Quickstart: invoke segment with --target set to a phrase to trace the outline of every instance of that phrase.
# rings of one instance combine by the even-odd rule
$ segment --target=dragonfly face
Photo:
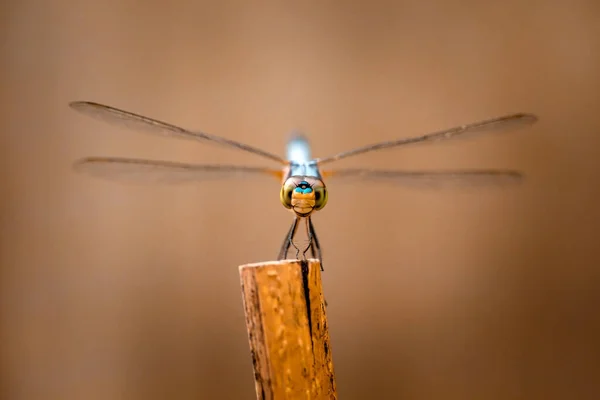
[[[328,191],[323,181],[317,178],[308,176],[294,176],[287,179],[283,185],[280,194],[280,199],[285,208],[291,209],[298,217],[308,217],[315,211],[321,210],[326,205],[328,198]]]
[[[278,259],[284,259],[292,245],[297,250],[296,257],[303,256],[310,249],[313,257],[322,262],[321,250],[311,218],[312,213],[321,209],[327,204],[328,194],[323,178],[361,183],[380,182],[403,185],[423,184],[427,186],[436,186],[441,183],[476,185],[519,182],[523,176],[519,171],[500,169],[479,169],[414,171],[400,170],[379,170],[367,168],[343,168],[320,172],[320,168],[326,164],[357,155],[385,149],[403,147],[419,143],[444,141],[453,138],[506,130],[535,123],[538,119],[534,114],[516,113],[426,134],[371,144],[345,151],[323,158],[312,158],[308,141],[301,135],[295,135],[288,143],[287,159],[258,148],[226,138],[198,131],[193,131],[162,121],[94,102],[78,101],[69,104],[73,109],[103,121],[156,135],[181,138],[220,145],[230,149],[248,152],[278,164],[278,168],[272,167],[256,167],[240,165],[178,163],[170,161],[98,156],[84,158],[75,162],[75,169],[111,179],[120,178],[142,180],[150,179],[159,182],[192,182],[210,178],[278,177],[282,184],[280,199],[283,205],[295,213],[295,218],[281,247]],[[297,248],[293,241],[301,220],[305,224],[309,239],[309,245],[304,251]]]

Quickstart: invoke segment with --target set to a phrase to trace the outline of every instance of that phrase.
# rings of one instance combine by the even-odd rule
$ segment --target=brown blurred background
[[[330,204],[313,218],[324,249],[324,278],[340,399],[597,399],[600,392],[598,203],[600,170],[600,3],[594,1],[274,2],[110,1],[2,1],[0,14],[2,145],[1,149],[0,392],[1,399],[255,399],[237,268],[240,264],[274,259],[292,217],[279,203],[277,181],[230,181],[177,186],[125,185],[73,173],[71,161],[87,155],[129,156],[184,161],[262,164],[260,158],[190,142],[151,137],[107,125],[71,111],[66,104],[73,100],[92,100],[241,141],[283,155],[287,134],[297,127],[310,135],[315,157],[373,142],[410,136],[512,112],[534,112],[541,118],[533,128],[472,140],[403,149],[348,159],[339,165],[408,168],[517,168],[528,174],[526,184],[516,188],[436,191],[376,185],[363,188],[330,182]]]

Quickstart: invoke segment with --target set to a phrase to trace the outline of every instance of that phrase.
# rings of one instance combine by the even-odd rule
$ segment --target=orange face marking
[[[291,204],[294,212],[299,215],[306,215],[310,214],[314,210],[315,204],[315,195],[314,191],[310,193],[300,193],[293,191],[292,196]]]

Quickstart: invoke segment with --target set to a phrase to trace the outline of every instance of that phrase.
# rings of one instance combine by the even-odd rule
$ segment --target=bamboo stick
[[[337,399],[336,388],[324,298],[322,291],[320,263],[316,260],[301,261],[295,260],[282,261],[243,265],[239,267],[248,334],[254,370],[257,398],[261,400],[272,399]]]

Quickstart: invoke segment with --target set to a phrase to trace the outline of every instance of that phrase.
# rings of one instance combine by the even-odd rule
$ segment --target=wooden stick
[[[322,291],[320,262],[311,259],[307,261],[289,260],[243,265],[239,267],[248,334],[255,376],[255,385],[258,399],[337,399],[336,388],[324,298]]]

